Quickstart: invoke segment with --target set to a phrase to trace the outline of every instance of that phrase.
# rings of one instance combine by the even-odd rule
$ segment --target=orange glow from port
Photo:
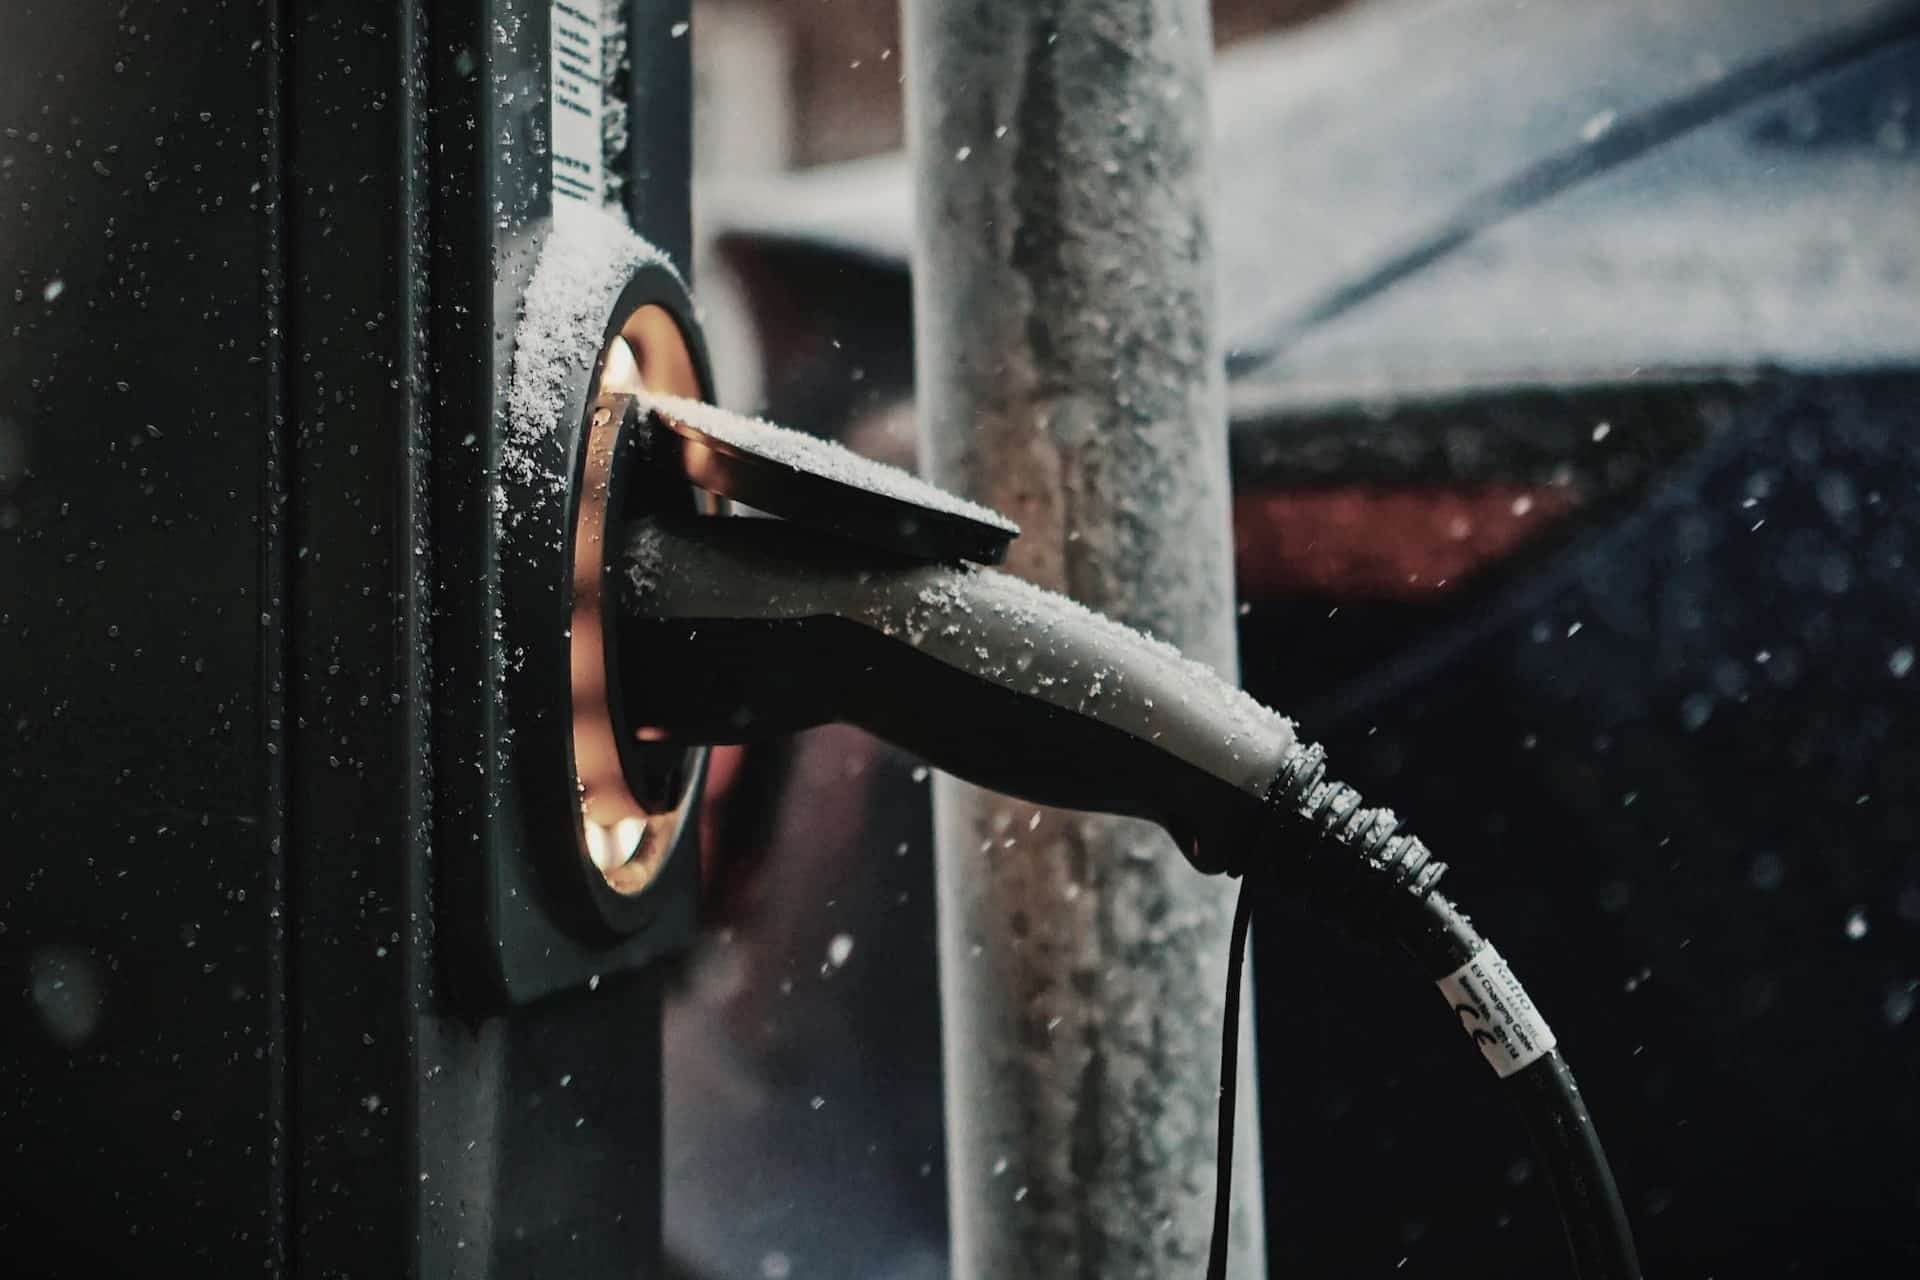
[[[587,852],[611,887],[622,893],[637,893],[653,880],[681,822],[688,797],[682,796],[671,810],[651,813],[633,794],[623,772],[610,711],[603,622],[603,594],[613,459],[620,423],[605,409],[596,411],[586,425],[585,463],[574,535],[570,668],[573,709],[573,752]],[[646,305],[631,315],[605,351],[595,393],[652,391],[699,399],[702,393],[689,350],[676,322],[663,308]]]

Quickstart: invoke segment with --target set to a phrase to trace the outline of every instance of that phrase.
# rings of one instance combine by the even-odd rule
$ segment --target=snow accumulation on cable
[[[508,397],[508,419],[500,466],[505,480],[563,491],[567,482],[563,418],[582,398],[618,296],[637,269],[655,262],[673,269],[667,254],[633,232],[617,214],[581,207],[556,220],[538,256],[524,299],[522,316],[516,331],[514,362]]]
[[[1189,657],[1175,646],[1092,609],[1069,597],[997,570],[965,566],[947,570],[952,579],[919,596],[922,603],[970,613],[969,597],[996,612],[1010,612],[1023,633],[1035,644],[1046,645],[1063,629],[1091,638],[1112,657],[1111,665],[1092,673],[1096,684],[1089,692],[1097,694],[1099,681],[1109,677],[1124,685],[1127,671],[1142,660],[1159,664],[1186,698],[1199,702],[1216,701],[1231,718],[1226,741],[1253,740],[1276,734],[1294,734],[1294,722],[1250,696],[1211,667]],[[969,587],[963,579],[970,577],[979,585]]]
[[[647,393],[641,398],[650,408],[726,445],[776,463],[947,514],[969,519],[1017,536],[1017,526],[997,512],[936,487],[904,470],[861,456],[833,442],[760,419],[735,414],[711,405],[661,393]]]
[[[1195,710],[1217,708],[1226,745],[1256,744],[1294,736],[1294,723],[1175,647],[1062,595],[1000,571],[973,565],[925,565],[908,568],[878,568],[858,574],[864,599],[847,616],[885,634],[1063,706],[1089,705],[1106,697],[1139,697],[1152,687]],[[631,531],[624,567],[638,611],[667,617],[701,594],[696,584],[685,597],[677,595],[671,534],[649,523]],[[822,596],[790,571],[769,569],[754,597],[764,617],[799,616],[819,611]],[[1049,654],[1056,661],[1033,664],[1035,653]]]

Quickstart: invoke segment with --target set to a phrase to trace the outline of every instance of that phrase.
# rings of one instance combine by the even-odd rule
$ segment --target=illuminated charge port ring
[[[644,390],[708,401],[713,385],[706,354],[684,285],[664,264],[641,267],[620,295],[603,337],[573,449],[566,527],[569,681],[572,702],[567,763],[575,795],[575,853],[601,923],[619,934],[645,927],[655,915],[646,892],[682,847],[693,842],[707,752],[640,742],[623,724],[622,669],[616,661],[618,618],[609,609],[616,595],[607,579],[620,530],[630,521],[653,512],[694,511],[707,501],[673,471],[642,466],[639,420],[628,397]]]

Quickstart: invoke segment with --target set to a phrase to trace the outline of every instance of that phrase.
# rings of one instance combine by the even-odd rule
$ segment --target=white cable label
[[[1508,966],[1492,945],[1485,946],[1457,970],[1438,981],[1437,985],[1500,1078],[1504,1078],[1528,1066],[1556,1046],[1556,1038]]]
[[[577,0],[570,4],[555,0],[550,5],[550,41],[549,144],[554,212],[583,206],[596,209],[602,205],[605,182],[603,152],[603,31],[596,13],[602,0]]]

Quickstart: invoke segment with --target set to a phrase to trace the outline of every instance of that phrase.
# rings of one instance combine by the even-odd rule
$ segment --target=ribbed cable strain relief
[[[1302,829],[1310,836],[1308,862],[1324,864],[1318,869],[1334,871],[1336,882],[1349,879],[1338,871],[1359,869],[1365,873],[1354,889],[1387,887],[1404,890],[1422,900],[1432,894],[1446,868],[1417,837],[1401,831],[1399,820],[1389,808],[1366,806],[1357,788],[1326,778],[1326,752],[1319,743],[1301,743],[1289,754],[1268,790],[1268,807],[1282,818],[1284,827]],[[1336,848],[1341,855],[1339,868],[1324,865]]]

